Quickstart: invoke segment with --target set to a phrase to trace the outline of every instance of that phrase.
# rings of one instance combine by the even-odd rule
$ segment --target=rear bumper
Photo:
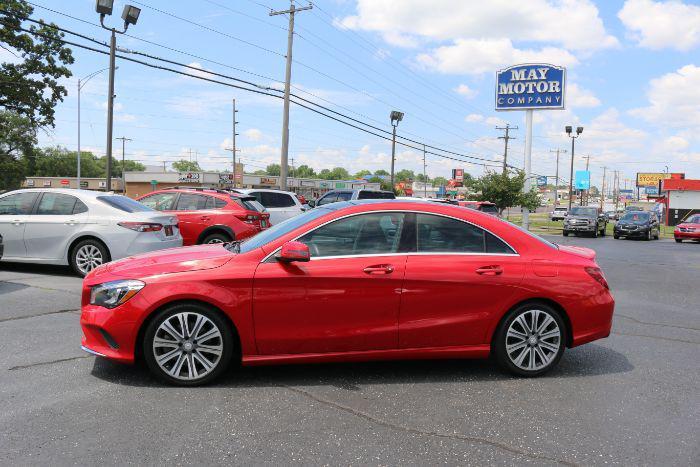
[[[582,301],[574,311],[570,311],[569,316],[571,320],[572,327],[573,341],[571,347],[575,347],[583,344],[609,336],[611,332],[615,302],[613,296],[609,291],[605,290],[599,294]]]
[[[143,238],[137,237],[128,247],[125,251],[124,256],[132,256],[137,254],[146,253],[153,251],[165,249],[181,247],[182,245],[182,237],[178,236],[168,240],[164,240],[149,238]],[[118,259],[117,257],[112,259]]]

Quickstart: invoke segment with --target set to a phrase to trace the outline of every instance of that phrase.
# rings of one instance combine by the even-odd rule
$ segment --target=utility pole
[[[106,184],[105,191],[111,191],[112,151],[114,100],[114,86],[115,72],[116,34],[116,30],[112,28],[111,32],[109,64],[108,104],[107,129],[106,162]]]
[[[587,206],[589,201],[590,183],[590,174],[589,177],[589,188],[585,193],[585,202]],[[586,159],[586,167],[585,169],[587,173],[589,170],[589,165],[590,155],[585,155],[587,156],[582,156],[582,158]],[[584,198],[584,196],[583,189],[581,194],[580,201],[580,205],[583,206]]]
[[[504,136],[499,136],[498,139],[503,139],[505,143],[504,153],[503,166],[503,174],[505,174],[507,170],[508,145],[509,139],[517,139],[509,135],[509,130],[517,130],[518,126],[512,127],[508,124],[504,127],[496,127],[497,130],[505,130]]]
[[[600,207],[602,211],[604,203],[605,197],[605,185],[606,171],[607,167],[603,166],[603,171],[602,188],[601,192]]]
[[[125,164],[125,142],[128,141],[132,141],[132,139],[126,138],[122,136],[114,139],[123,141],[122,142],[122,164],[121,168],[122,188],[122,192],[126,194],[126,185],[124,172],[126,171],[124,170]]]
[[[231,100],[233,105],[232,116],[232,148],[228,148],[224,149],[232,152],[232,187],[236,188],[237,184],[236,174],[237,176],[236,167],[236,152],[241,150],[236,147],[236,137],[239,133],[236,133],[236,124],[237,126],[236,113],[238,112],[236,109],[236,102],[235,98]]]
[[[296,12],[313,9],[312,3],[305,7],[298,8],[294,5],[294,1],[290,0],[290,6],[289,10],[281,11],[270,10],[269,16],[273,16],[287,14],[289,15],[288,38],[286,61],[286,65],[284,95],[283,120],[281,157],[280,170],[280,189],[287,191],[288,154],[289,144],[289,104],[292,58],[294,20]]]
[[[556,153],[556,164],[555,177],[554,200],[554,207],[558,206],[558,199],[559,167],[559,159],[560,153],[566,153],[566,150],[560,150],[559,148],[555,150],[550,150],[550,153]]]
[[[295,167],[294,163],[294,159],[292,156],[291,161],[291,177],[294,178]]]
[[[424,189],[424,198],[427,198],[427,186],[426,165],[426,146],[427,145],[423,144],[423,161]]]

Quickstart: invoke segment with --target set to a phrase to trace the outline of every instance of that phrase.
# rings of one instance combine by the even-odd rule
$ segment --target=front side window
[[[139,201],[150,208],[160,211],[172,210],[174,206],[174,202],[177,196],[177,192],[171,192],[167,193],[159,193],[150,195],[145,197]]]
[[[179,198],[177,204],[176,211],[190,211],[203,210],[207,209],[207,202],[210,197],[208,196],[198,194],[182,193]]]
[[[11,194],[0,199],[0,215],[25,215],[30,214],[35,201],[39,193],[35,192],[25,192],[23,193]]]
[[[44,193],[39,203],[36,213],[38,215],[73,215],[77,199],[73,196],[55,193]]]
[[[404,221],[404,214],[393,212],[382,212],[357,215],[335,221],[318,228],[298,239],[309,246],[312,257],[342,256],[377,254],[389,254],[397,252]]]

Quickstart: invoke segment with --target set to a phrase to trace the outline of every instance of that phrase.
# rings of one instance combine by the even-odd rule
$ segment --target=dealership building
[[[666,222],[667,225],[674,226],[682,222],[691,215],[696,214],[700,214],[700,179],[666,179],[662,181],[661,191],[665,201],[667,217]]]

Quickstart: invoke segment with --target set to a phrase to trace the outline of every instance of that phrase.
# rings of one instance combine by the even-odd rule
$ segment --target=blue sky
[[[585,126],[577,142],[576,156],[589,155],[594,185],[599,185],[604,167],[622,172],[621,179],[632,179],[638,171],[685,172],[689,178],[700,178],[700,2],[538,0],[513,1],[320,0],[312,10],[297,14],[293,72],[294,92],[372,124],[390,129],[388,114],[393,108],[405,112],[398,134],[458,152],[500,162],[504,146],[495,127],[507,122],[520,127],[511,143],[509,162],[522,167],[524,142],[524,112],[494,112],[493,99],[495,71],[514,63],[540,61],[568,67],[567,110],[535,112],[533,172],[554,175],[554,155],[550,150],[571,148],[562,128],[568,124]],[[279,161],[282,110],[281,101],[118,60],[114,137],[128,136],[126,156],[153,166],[193,155],[205,169],[226,169],[231,133],[231,98],[237,100],[241,155],[248,172]],[[286,9],[290,3],[279,0],[144,0],[139,23],[128,30],[133,37],[119,36],[117,45],[278,88],[284,76],[287,17],[268,17],[269,8]],[[293,106],[290,124],[290,153],[295,165],[308,164],[318,170],[340,165],[351,170],[389,168],[390,143]],[[108,65],[108,57],[76,48],[72,79],[66,80],[70,95],[58,106],[56,131],[41,137],[41,143],[77,148],[77,79]],[[107,75],[103,72],[84,86],[82,96],[82,147],[103,154],[105,146]],[[35,16],[106,42],[109,33],[99,27],[93,0],[37,0],[33,3],[76,17],[84,22],[35,7]],[[475,176],[483,173],[483,166],[431,156],[427,160],[428,175],[449,177],[450,169],[462,167]],[[423,170],[421,153],[398,146],[397,169]],[[124,1],[117,0],[108,24],[118,24]],[[568,178],[568,154],[560,161],[560,173]],[[577,156],[576,169],[584,168],[585,160]],[[121,143],[115,142],[115,155],[121,155]]]

